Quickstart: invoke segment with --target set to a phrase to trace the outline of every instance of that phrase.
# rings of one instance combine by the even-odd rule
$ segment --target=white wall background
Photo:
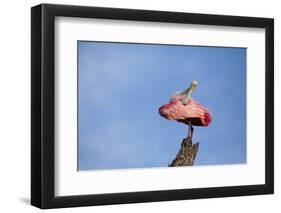
[[[0,141],[2,146],[0,150],[0,166],[1,170],[0,181],[0,212],[39,212],[40,210],[29,205],[30,189],[30,7],[43,2],[35,0],[23,1],[10,0],[1,2],[0,22],[1,29],[0,38],[0,96],[1,100],[0,109]],[[207,199],[137,204],[116,205],[106,206],[49,210],[53,212],[131,212],[173,212],[177,211],[190,212],[226,212],[230,213],[262,211],[267,212],[278,212],[278,208],[281,207],[281,170],[280,166],[281,158],[281,133],[279,129],[281,125],[281,100],[280,91],[281,75],[278,71],[281,67],[278,58],[280,57],[281,19],[279,0],[254,1],[238,0],[229,1],[219,0],[206,1],[198,0],[194,1],[182,0],[157,1],[147,0],[121,0],[117,1],[111,0],[104,1],[100,0],[68,0],[55,0],[51,1],[45,0],[44,3],[70,4],[95,6],[118,7],[142,9],[163,10],[202,13],[234,15],[268,17],[275,17],[275,116],[275,195],[256,196],[229,198]]]

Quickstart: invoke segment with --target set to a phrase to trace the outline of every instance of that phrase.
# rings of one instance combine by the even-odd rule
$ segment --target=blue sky
[[[228,48],[170,45],[138,44],[78,41],[78,86],[79,90],[78,103],[78,170],[165,167],[174,159],[180,147],[181,142],[187,133],[187,126],[181,123],[164,119],[158,113],[158,108],[168,102],[171,95],[177,91],[187,88],[192,80],[197,80],[198,84],[197,90],[193,94],[193,98],[210,110],[213,117],[212,123],[207,127],[194,127],[193,142],[200,142],[200,147],[194,165],[213,165],[246,163],[246,48]]]

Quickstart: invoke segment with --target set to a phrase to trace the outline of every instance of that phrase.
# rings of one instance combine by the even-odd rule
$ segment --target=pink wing
[[[181,101],[182,100],[174,100],[167,104],[161,107],[159,110],[160,115],[170,120],[176,120],[184,122],[193,121],[191,122],[195,124],[194,125],[204,126],[208,125],[211,121],[212,120],[210,112],[204,107],[191,98],[190,101],[187,105],[183,105]]]

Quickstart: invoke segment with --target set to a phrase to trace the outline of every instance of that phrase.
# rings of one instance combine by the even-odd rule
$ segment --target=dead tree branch
[[[181,147],[176,157],[169,166],[169,167],[186,166],[192,166],[196,157],[199,147],[199,143],[193,144],[192,145],[192,140],[189,136],[188,138],[184,138],[181,144]]]

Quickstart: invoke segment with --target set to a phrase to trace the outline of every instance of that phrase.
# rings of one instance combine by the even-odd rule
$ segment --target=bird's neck
[[[195,90],[195,88],[194,87],[190,87],[182,92],[184,93],[183,94],[187,96],[191,96],[191,95]]]

